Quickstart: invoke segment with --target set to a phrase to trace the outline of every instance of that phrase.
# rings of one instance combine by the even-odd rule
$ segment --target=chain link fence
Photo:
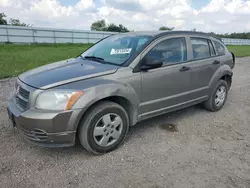
[[[78,30],[58,29],[42,28],[30,27],[8,26],[4,25],[0,25],[0,43],[95,43],[103,38],[116,33],[112,32],[104,32],[90,31]],[[250,39],[241,39],[221,38],[225,45],[250,45]]]
[[[250,39],[238,39],[226,38],[222,38],[223,43],[227,45],[250,45]]]
[[[90,31],[78,30],[58,29],[40,28],[30,27],[8,26],[3,25],[1,26],[0,27],[0,42],[3,43],[95,43],[102,39],[103,38],[115,33],[109,32],[104,32]]]

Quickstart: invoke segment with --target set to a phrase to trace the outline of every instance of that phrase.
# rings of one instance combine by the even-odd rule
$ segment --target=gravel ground
[[[227,103],[220,112],[212,113],[202,109],[199,105],[142,122],[131,128],[126,141],[118,150],[101,156],[92,156],[83,150],[78,143],[75,147],[58,149],[46,149],[35,146],[25,140],[9,125],[6,111],[7,99],[13,87],[13,79],[1,80],[0,82],[0,187],[6,188],[17,187],[21,188],[36,187],[116,187],[166,187],[187,188],[192,187],[203,188],[231,188],[235,187],[242,188],[250,188],[250,73],[250,57],[237,59],[232,89],[230,90]],[[168,129],[168,124],[178,125],[173,129]]]

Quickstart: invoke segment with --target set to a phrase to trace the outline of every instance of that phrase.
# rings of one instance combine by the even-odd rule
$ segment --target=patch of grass
[[[244,45],[240,46],[228,45],[227,47],[229,51],[234,53],[236,57],[243,57],[250,56],[250,45]]]
[[[46,64],[70,58],[75,57],[92,45],[90,44],[33,44],[29,45],[13,44],[0,44],[0,78],[4,78],[18,75],[21,73],[33,68]]]

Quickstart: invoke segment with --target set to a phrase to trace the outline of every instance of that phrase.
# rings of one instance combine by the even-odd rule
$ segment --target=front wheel
[[[81,143],[84,148],[88,151],[94,154],[102,154],[111,151],[115,149],[122,143],[126,136],[128,131],[129,125],[129,119],[127,114],[123,107],[116,103],[107,101],[103,101],[93,106],[86,114],[82,120],[79,126],[78,136]]]
[[[227,82],[223,80],[219,80],[217,83],[213,92],[209,99],[204,103],[204,107],[208,110],[214,112],[219,111],[224,105],[227,98],[228,92],[228,86]]]

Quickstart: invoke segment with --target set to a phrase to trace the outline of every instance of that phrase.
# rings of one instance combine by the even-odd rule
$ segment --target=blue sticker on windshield
[[[131,53],[132,48],[127,48],[125,49],[111,49],[110,55],[124,54],[128,54]]]

